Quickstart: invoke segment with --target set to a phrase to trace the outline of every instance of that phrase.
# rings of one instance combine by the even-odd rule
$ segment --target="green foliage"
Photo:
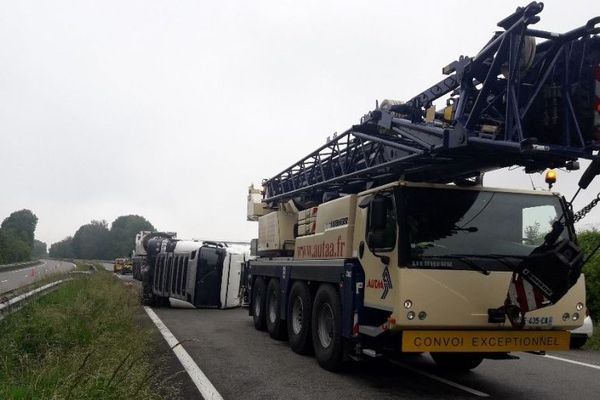
[[[32,248],[33,247],[34,235],[38,219],[30,210],[24,209],[22,210],[11,213],[9,217],[5,218],[0,227],[3,231],[12,231],[15,236],[22,240]]]
[[[154,359],[155,365],[150,362],[155,355],[147,350],[155,347],[154,340],[161,340],[154,332],[142,329],[136,321],[136,313],[140,311],[135,293],[116,280],[112,279],[111,274],[98,272],[88,277],[66,283],[59,289],[38,300],[0,322],[0,399],[147,399],[174,398],[176,393],[165,384],[156,367],[161,360]]]
[[[70,236],[62,240],[51,245],[49,251],[49,256],[55,258],[65,258],[69,259],[74,258],[74,255],[72,246],[72,242],[73,238]]]
[[[540,245],[544,243],[545,237],[545,233],[541,232],[541,227],[540,223],[536,221],[533,225],[530,225],[525,228],[525,239],[527,240],[527,244],[532,245]]]
[[[107,259],[107,256],[110,250],[110,234],[107,226],[107,222],[103,220],[99,221],[94,220],[87,224],[82,226],[78,229],[73,237],[72,244],[73,253],[76,258],[91,259]]]
[[[30,210],[23,209],[12,213],[9,217],[5,218],[0,227],[0,264],[7,264],[31,260],[32,251],[34,242],[34,234],[38,219]]]
[[[135,235],[141,231],[154,231],[155,229],[153,225],[147,220],[144,217],[136,215],[119,216],[111,225],[110,234],[111,236],[112,254],[109,259],[120,257],[129,257],[135,245]]]
[[[48,255],[47,250],[47,244],[36,239],[34,239],[32,255],[33,258],[43,258],[47,256]]]
[[[31,250],[30,246],[11,230],[0,229],[0,265],[26,261],[30,260],[32,250]]]
[[[78,229],[73,237],[69,237],[52,245],[49,252],[51,257],[62,258],[99,259],[107,260],[119,257],[129,257],[135,245],[135,236],[139,231],[146,230],[153,231],[155,229],[151,223],[141,216],[135,215],[119,216],[111,225],[111,229],[109,231],[107,222],[103,220],[100,221],[94,220],[90,223],[82,226]]]
[[[589,308],[593,313],[592,315],[598,318],[598,313],[600,313],[600,249],[586,264],[583,269],[583,273],[585,274],[586,282],[587,304]],[[600,243],[600,232],[596,230],[589,230],[578,233],[578,243],[587,258]]]
[[[594,332],[594,333],[592,337],[588,339],[584,347],[584,349],[600,351],[600,329],[596,328],[595,327]]]

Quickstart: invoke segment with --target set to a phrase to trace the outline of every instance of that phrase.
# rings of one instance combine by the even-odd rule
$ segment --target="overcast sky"
[[[17,209],[30,208],[39,218],[36,237],[50,244],[74,233],[78,227],[96,218],[111,222],[120,215],[141,214],[159,229],[177,231],[180,237],[244,240],[257,236],[257,223],[246,222],[246,196],[249,183],[260,183],[323,144],[329,134],[344,131],[375,106],[375,99],[408,99],[441,78],[441,68],[461,55],[474,55],[491,37],[497,22],[528,1],[481,2],[477,1],[411,2],[392,1],[123,1],[0,1],[0,221]],[[538,28],[562,32],[584,24],[591,17],[600,15],[600,0],[581,1],[547,1]],[[529,177],[518,170],[497,172],[485,178],[488,185],[531,188]],[[560,171],[556,189],[571,195],[582,171],[569,174]],[[600,179],[582,197],[579,206],[588,202],[600,188]],[[599,225],[600,212],[593,213],[586,223]],[[533,175],[535,185],[544,186],[541,175]]]

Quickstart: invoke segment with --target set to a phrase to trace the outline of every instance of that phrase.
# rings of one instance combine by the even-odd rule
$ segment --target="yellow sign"
[[[403,331],[402,338],[402,351],[407,352],[500,352],[523,351],[564,351],[569,349],[570,333],[566,331],[415,331]]]

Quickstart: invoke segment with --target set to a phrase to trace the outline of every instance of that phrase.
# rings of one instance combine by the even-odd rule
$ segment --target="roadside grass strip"
[[[39,287],[28,292],[17,296],[12,298],[5,302],[0,303],[0,321],[9,313],[16,309],[26,300],[36,295],[41,294],[46,291],[51,289],[66,281],[64,280],[58,280]]]
[[[136,294],[113,279],[110,273],[95,273],[65,282],[56,290],[32,302],[0,322],[0,399],[150,399],[177,398],[177,390],[170,381],[170,377],[165,378],[153,357],[154,343],[161,339],[153,329],[143,329],[138,321],[144,317],[137,302]]]
[[[594,333],[592,337],[588,338],[587,342],[584,347],[584,349],[600,351],[600,327],[598,327],[599,322],[598,321],[594,321]]]

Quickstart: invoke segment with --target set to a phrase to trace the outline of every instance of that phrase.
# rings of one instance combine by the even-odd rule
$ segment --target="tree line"
[[[46,256],[46,244],[40,241],[35,239],[34,235],[38,220],[37,216],[27,209],[23,209],[12,213],[4,219],[0,227],[0,264],[7,264],[28,261],[34,258],[38,258]]]
[[[135,245],[135,236],[139,231],[146,230],[155,231],[154,226],[142,216],[134,215],[127,215],[116,218],[109,227],[107,221],[103,220],[93,220],[89,223],[81,226],[73,235],[51,245],[49,251],[50,257],[61,258],[69,258],[92,259],[108,260],[120,257],[130,257]]]

